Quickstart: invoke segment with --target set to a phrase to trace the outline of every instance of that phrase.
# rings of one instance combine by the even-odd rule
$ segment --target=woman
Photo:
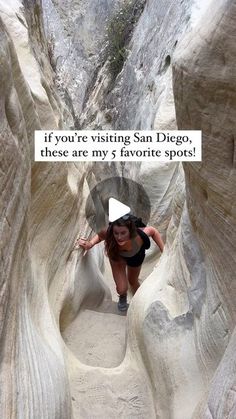
[[[116,288],[119,295],[118,309],[121,311],[126,311],[128,307],[127,302],[128,283],[130,284],[133,294],[134,294],[140,285],[138,281],[139,275],[145,256],[145,250],[150,247],[150,238],[151,236],[162,252],[163,250],[164,244],[158,231],[152,227],[147,227],[137,228],[132,218],[128,215],[127,215],[109,224],[108,229],[102,231],[90,240],[78,239],[76,244],[86,250],[90,249],[95,245],[104,240],[105,240],[105,250],[110,262],[114,280],[116,284]]]

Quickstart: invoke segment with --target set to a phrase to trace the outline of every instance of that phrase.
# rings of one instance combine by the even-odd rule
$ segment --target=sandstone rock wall
[[[195,233],[198,237],[203,251],[207,285],[201,314],[195,323],[195,340],[201,369],[210,379],[214,377],[211,385],[207,407],[202,417],[212,417],[216,418],[235,417],[235,399],[232,392],[235,384],[233,373],[235,358],[231,350],[234,338],[235,318],[235,285],[234,281],[236,232],[234,203],[235,199],[235,143],[234,139],[235,125],[235,34],[236,2],[220,1],[215,8],[211,2],[207,15],[209,19],[207,27],[202,24],[186,37],[177,52],[174,73],[174,82],[176,98],[177,119],[180,128],[200,128],[203,132],[203,163],[185,165],[188,210]],[[231,363],[231,373],[228,371]],[[195,417],[199,417],[198,411]]]
[[[54,417],[62,418],[71,416],[71,408],[67,375],[60,336],[55,326],[55,321],[52,315],[48,300],[48,290],[47,277],[39,275],[39,267],[32,255],[32,242],[35,234],[31,229],[31,209],[32,199],[31,188],[33,157],[33,142],[34,130],[44,127],[56,127],[59,119],[59,101],[52,110],[52,91],[49,86],[51,79],[45,80],[30,49],[27,26],[21,2],[1,3],[0,8],[1,21],[0,25],[1,39],[0,77],[1,101],[1,257],[1,364],[0,374],[1,390],[0,398],[1,416],[5,418],[45,418]],[[34,169],[40,177],[40,172],[35,164]]]
[[[42,8],[44,15],[44,22],[52,55],[53,66],[57,75],[56,83],[64,99],[71,111],[73,118],[73,124],[79,129],[79,116],[88,96],[88,92],[93,84],[98,71],[104,60],[106,43],[106,32],[109,21],[119,8],[126,1],[122,0],[109,1],[101,0],[87,0],[77,1],[65,0],[61,1],[53,0],[42,0]]]

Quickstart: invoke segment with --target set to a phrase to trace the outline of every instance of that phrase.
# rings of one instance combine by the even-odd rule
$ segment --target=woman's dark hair
[[[105,243],[105,251],[108,257],[113,260],[119,260],[119,248],[117,243],[114,237],[113,231],[113,227],[116,226],[123,227],[123,226],[128,228],[130,234],[130,238],[136,237],[137,233],[137,229],[134,222],[130,219],[129,218],[125,219],[121,217],[121,218],[109,224],[109,226],[106,234]]]

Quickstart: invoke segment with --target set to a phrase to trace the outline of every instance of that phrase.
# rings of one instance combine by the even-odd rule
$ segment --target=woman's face
[[[113,228],[113,234],[115,239],[119,245],[122,245],[130,239],[130,233],[128,227],[124,226],[116,226],[116,224]]]

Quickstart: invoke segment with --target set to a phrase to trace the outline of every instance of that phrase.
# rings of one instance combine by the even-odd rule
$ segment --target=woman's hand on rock
[[[90,241],[85,239],[79,238],[81,239],[77,239],[75,243],[75,247],[76,249],[80,247],[84,249],[84,250],[88,250],[92,248],[92,245]]]

